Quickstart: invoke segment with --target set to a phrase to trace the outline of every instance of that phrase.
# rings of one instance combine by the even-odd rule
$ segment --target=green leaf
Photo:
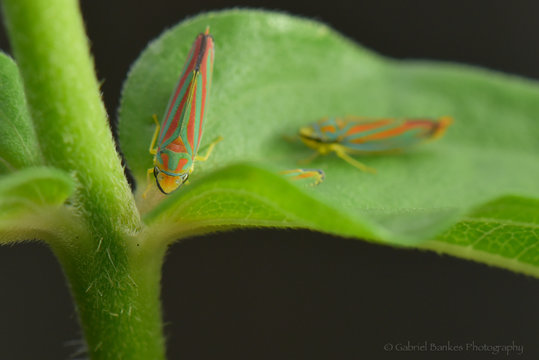
[[[421,247],[451,254],[457,256],[479,261],[493,265],[507,268],[539,277],[539,200],[513,196],[507,196],[490,202],[478,208],[433,241],[422,244]]]
[[[40,235],[45,235],[41,239],[46,240],[55,233],[60,233],[58,226],[61,221],[57,219],[63,211],[57,212],[57,208],[65,202],[67,198],[73,191],[73,180],[65,173],[57,169],[41,167],[28,168],[0,177],[0,244],[14,241],[31,239]]]
[[[348,236],[363,236],[367,238],[379,238],[384,234],[377,234],[378,228],[372,224],[341,214],[332,207],[314,199],[305,191],[295,186],[288,180],[272,171],[249,164],[240,164],[227,167],[198,180],[180,191],[175,192],[144,217],[144,221],[149,225],[169,234],[164,237],[173,240],[204,232],[243,226],[260,226],[303,227],[307,225],[312,229]],[[306,208],[310,209],[310,213],[304,212]]]
[[[162,204],[147,216],[148,221],[154,221],[160,212],[164,219],[177,208],[187,215],[169,218],[184,229],[198,223],[193,233],[204,232],[204,228],[248,225],[237,219],[250,219],[253,210],[265,203],[267,208],[257,214],[284,213],[294,220],[294,226],[406,245],[434,238],[480,205],[509,194],[527,198],[539,197],[539,178],[538,143],[539,86],[533,82],[485,70],[451,64],[413,61],[394,61],[370,52],[319,23],[274,12],[234,10],[202,15],[184,22],[163,34],[148,47],[133,66],[125,85],[120,110],[120,141],[128,162],[138,181],[140,194],[146,188],[146,169],[153,167],[148,150],[154,126],[151,115],[163,113],[193,39],[209,25],[216,44],[214,75],[202,143],[206,144],[218,136],[224,136],[209,161],[197,164],[191,179],[193,188],[185,188]],[[318,159],[308,166],[326,171],[326,182],[312,189],[293,188],[267,173],[268,182],[258,175],[255,181],[243,173],[262,171],[245,168],[221,190],[230,189],[229,195],[210,199],[203,193],[217,187],[231,168],[207,175],[213,170],[232,165],[238,161],[250,161],[277,170],[297,168],[297,161],[308,157],[313,152],[301,144],[285,142],[282,135],[294,135],[301,126],[325,116],[349,114],[379,117],[453,116],[455,121],[444,138],[402,154],[362,158],[363,162],[379,171],[376,175],[360,172],[332,154]],[[243,187],[262,192],[259,205],[238,206],[246,199],[231,190]],[[249,222],[249,226],[279,226],[291,226],[284,218],[261,215]],[[236,212],[233,222],[225,209],[233,202]],[[185,199],[198,196],[205,199],[206,206]],[[325,222],[319,222],[321,215],[312,208],[327,212]],[[204,180],[205,186],[195,184],[204,175],[213,176]],[[149,202],[139,201],[141,208],[150,208]]]
[[[0,52],[0,162],[0,174],[10,172],[16,169],[29,166],[38,165],[42,163],[42,157],[28,110],[21,80],[19,74],[17,66],[10,57]]]

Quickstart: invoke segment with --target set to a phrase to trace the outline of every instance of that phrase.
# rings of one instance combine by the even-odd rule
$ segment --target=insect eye
[[[183,184],[187,179],[189,175],[188,173],[184,173],[186,174],[181,174],[181,175],[177,177],[176,182],[177,185],[179,186]]]

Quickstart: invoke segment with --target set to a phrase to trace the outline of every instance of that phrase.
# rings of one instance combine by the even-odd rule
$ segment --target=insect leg
[[[148,193],[152,186],[152,183],[150,179],[151,174],[153,174],[154,170],[154,168],[151,168],[147,170],[147,187],[142,196],[144,200],[145,199],[146,199]]]
[[[157,148],[155,148],[155,144],[160,130],[160,125],[156,115],[154,113],[152,117],[156,124],[156,126],[152,139],[149,150],[150,154],[155,155],[157,152]]]
[[[312,186],[316,186],[323,182],[325,175],[324,171],[319,169],[305,169],[299,168],[297,169],[293,169],[281,171],[280,170],[279,174],[283,175],[291,180],[295,181],[299,181],[306,185]]]
[[[222,140],[223,140],[223,137],[219,136],[217,138],[210,143],[207,150],[205,155],[202,156],[198,155],[195,158],[196,161],[205,161],[208,159],[212,152],[216,144]]]
[[[312,155],[305,159],[301,160],[298,161],[299,164],[308,164],[318,157],[321,154],[317,151],[312,154]]]
[[[362,171],[372,173],[376,173],[376,169],[369,167],[362,163],[356,160],[349,156],[346,152],[339,148],[335,149],[334,150],[338,157],[339,157],[347,162],[351,165]]]

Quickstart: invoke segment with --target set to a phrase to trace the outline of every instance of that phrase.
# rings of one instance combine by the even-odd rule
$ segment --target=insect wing
[[[384,119],[350,118],[343,121],[343,125],[338,136],[338,143],[349,150],[363,153],[392,151],[405,149],[435,137],[439,137],[448,124],[442,120],[438,121],[429,119],[394,119],[390,118]]]
[[[158,140],[158,146],[163,149],[179,138],[182,151],[187,152],[191,157],[195,156],[201,139],[204,113],[207,95],[211,82],[213,68],[214,48],[213,39],[209,33],[198,35],[190,51],[180,77],[174,91],[171,96],[162,122]]]

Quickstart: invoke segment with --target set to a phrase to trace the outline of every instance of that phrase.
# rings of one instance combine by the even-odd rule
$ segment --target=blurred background
[[[419,359],[442,359],[539,358],[538,332],[539,328],[539,280],[483,265],[428,252],[399,249],[304,231],[249,230],[225,233],[186,240],[171,247],[164,267],[163,296],[169,359]],[[184,18],[205,11],[239,6],[280,10],[325,22],[359,43],[382,54],[401,59],[416,58],[463,62],[537,79],[539,75],[539,49],[534,40],[539,34],[537,1],[393,1],[383,0],[356,2],[336,0],[322,2],[201,0],[196,2],[172,1],[82,0],[81,5],[109,115],[115,117],[122,83],[130,66],[149,41]],[[83,343],[75,312],[60,267],[47,247],[37,242],[0,248],[0,360],[83,358],[76,354]],[[383,345],[409,342],[463,345],[473,342],[477,345],[522,345],[524,353],[494,354],[487,352],[398,353],[385,351]],[[0,35],[0,49],[9,52],[9,46],[3,29]]]

